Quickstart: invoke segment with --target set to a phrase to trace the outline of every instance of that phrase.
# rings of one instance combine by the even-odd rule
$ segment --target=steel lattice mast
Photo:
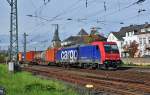
[[[17,0],[7,0],[11,7],[11,11],[10,24],[10,61],[15,61],[15,63],[18,63],[18,24],[17,9]]]

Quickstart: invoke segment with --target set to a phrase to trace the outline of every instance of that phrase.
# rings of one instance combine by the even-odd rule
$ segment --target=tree
[[[9,56],[5,53],[0,53],[0,63],[4,63],[6,59],[6,57],[7,57]]]
[[[130,57],[134,58],[136,53],[138,52],[138,48],[139,44],[134,40],[134,41],[129,44],[131,45],[124,45],[123,50],[124,48],[124,51],[128,53]]]

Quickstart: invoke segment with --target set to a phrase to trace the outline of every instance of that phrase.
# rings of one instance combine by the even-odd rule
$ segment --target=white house
[[[136,57],[140,56],[142,57],[146,55],[147,57],[147,55],[150,56],[150,24],[146,23],[145,24],[139,25],[131,25],[126,27],[122,27],[119,32],[111,32],[108,37],[107,41],[112,42],[116,42],[118,46],[120,52],[121,57],[124,57],[124,53],[125,54],[128,52],[124,51],[123,47],[126,45],[130,45],[133,41],[136,41],[139,45],[137,53],[135,55]]]
[[[143,56],[149,55],[150,57],[150,32],[147,32],[143,33],[139,35],[138,34],[139,43],[140,55]]]
[[[117,32],[112,32],[108,35],[107,42],[116,42],[119,49],[120,55],[120,57],[122,57],[123,47],[122,49],[123,44],[123,40],[124,41],[122,37],[121,33]]]
[[[135,28],[133,28],[129,31],[127,31],[125,37],[123,37],[124,41],[124,46],[125,44],[129,45],[131,42],[136,41],[139,45],[138,49],[139,49],[136,54],[138,55],[136,56],[141,56],[142,57],[146,55],[150,55],[150,49],[149,51],[150,45],[150,24],[146,23],[142,25],[138,25],[132,26]]]
[[[138,40],[138,36],[136,35],[134,31],[129,31],[131,32],[126,32],[126,34],[124,38],[123,36],[124,42],[123,44],[125,45],[126,44],[130,45],[130,43],[134,41],[139,42]]]

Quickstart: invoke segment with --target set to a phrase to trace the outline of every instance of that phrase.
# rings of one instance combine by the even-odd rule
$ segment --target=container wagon
[[[73,66],[79,66],[83,68],[90,67],[95,68],[99,68],[103,67],[106,68],[110,67],[117,68],[117,67],[121,62],[121,61],[118,48],[116,43],[114,42],[93,42],[93,43],[86,45],[80,45],[72,47],[58,48],[52,48],[42,52],[43,51],[38,52],[32,51],[27,52],[26,55],[26,61],[29,63],[33,63],[49,65],[55,64],[56,65]]]
[[[57,50],[59,49],[56,48],[52,48],[45,51],[45,64],[52,65],[56,63],[56,59],[55,61],[56,58],[55,58]]]
[[[26,62],[29,63],[33,64],[34,63],[34,59],[35,51],[30,51],[26,52]]]

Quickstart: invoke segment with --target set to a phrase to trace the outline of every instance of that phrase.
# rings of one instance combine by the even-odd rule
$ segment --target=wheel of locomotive
[[[68,68],[72,67],[71,66],[71,63],[67,63],[66,66]]]
[[[113,66],[113,70],[114,68],[115,70],[118,68],[117,64],[114,64]]]
[[[107,70],[109,69],[109,66],[106,64],[104,64],[104,69]]]
[[[70,63],[65,62],[64,64],[65,68],[68,68],[69,64]]]
[[[59,63],[55,63],[57,67],[62,67],[62,63],[60,61]]]
[[[81,68],[84,69],[86,68],[85,63],[81,63]]]
[[[93,63],[92,65],[92,69],[94,69],[98,68],[98,64],[97,63]]]
[[[108,70],[109,68],[110,67],[106,64],[102,64],[101,66],[100,64],[100,69],[104,70]]]
[[[62,64],[62,67],[66,68],[66,65],[64,61]]]
[[[97,64],[97,68],[95,68],[99,70],[100,69],[102,69],[102,68],[101,64]]]

